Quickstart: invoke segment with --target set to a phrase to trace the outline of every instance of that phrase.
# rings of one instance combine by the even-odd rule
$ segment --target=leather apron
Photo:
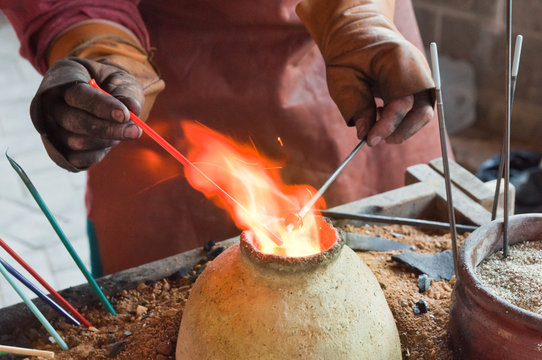
[[[169,1],[151,0],[141,2],[140,9],[149,31],[152,45],[157,48],[154,59],[166,84],[166,89],[159,95],[147,123],[185,154],[186,146],[180,126],[181,119],[192,119],[244,143],[251,143],[260,153],[283,162],[282,176],[287,184],[310,184],[318,189],[358,142],[355,129],[347,127],[327,91],[324,64],[319,51],[295,13],[296,0]],[[144,134],[139,141],[122,143],[113,149],[103,161],[89,170],[87,201],[90,219],[94,224],[104,272],[112,273],[195,248],[211,240],[220,241],[240,233],[226,213],[187,184],[181,166]],[[352,201],[402,186],[405,168],[440,156],[437,122],[433,121],[402,145],[379,145],[373,148],[364,147],[324,195],[329,207]],[[396,0],[396,24],[408,40],[421,47],[421,42],[410,0]]]

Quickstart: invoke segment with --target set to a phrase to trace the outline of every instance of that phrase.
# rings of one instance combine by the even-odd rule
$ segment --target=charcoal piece
[[[454,275],[453,255],[451,249],[433,254],[425,254],[415,253],[411,251],[407,251],[399,254],[391,256],[393,260],[406,264],[406,265],[418,270],[423,273],[426,274],[434,280],[439,281],[443,279],[450,280]]]
[[[201,267],[197,269],[195,273],[196,276],[199,276],[205,269],[205,267]]]
[[[377,251],[400,250],[404,250],[409,249],[412,247],[411,245],[396,241],[384,239],[376,236],[370,236],[357,233],[345,232],[343,234],[343,238],[345,242],[351,249],[361,251]]]
[[[414,304],[413,309],[413,310],[416,315],[426,313],[428,312],[428,307],[426,302],[422,299],[420,299]]]
[[[203,246],[203,250],[207,252],[208,252],[213,248],[216,243],[214,240],[211,240],[209,241]]]
[[[207,254],[207,261],[209,261],[213,260],[225,250],[226,249],[222,246],[219,246],[215,248]]]
[[[194,272],[194,273],[189,276],[189,281],[191,282],[195,282],[201,273],[204,271],[205,267],[203,266],[199,268]]]
[[[428,290],[431,284],[431,278],[426,274],[420,274],[418,277],[418,288],[420,293],[423,293]]]
[[[127,341],[119,341],[121,342],[114,343],[109,345],[110,349],[109,356],[111,358],[113,358],[120,354],[121,352],[125,350],[127,345]]]
[[[172,274],[167,277],[168,280],[171,281],[177,281],[183,278],[189,274],[192,268],[192,266],[186,265],[180,268]]]

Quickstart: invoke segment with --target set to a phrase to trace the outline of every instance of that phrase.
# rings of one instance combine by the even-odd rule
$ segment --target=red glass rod
[[[0,246],[14,259],[44,287],[50,294],[55,299],[78,320],[86,327],[92,327],[89,321],[84,318],[81,314],[56,291],[38,274],[13,250],[0,238]]]
[[[129,110],[130,119],[137,125],[149,136],[161,146],[165,150],[182,164],[195,170],[208,181],[246,213],[255,220],[258,225],[270,238],[277,246],[283,245],[283,241],[263,224],[254,218],[253,214],[234,198],[217,184],[187,158],[161,136],[142,120]],[[94,78],[89,81],[89,85],[99,90],[105,94],[112,96],[111,95],[99,87]]]

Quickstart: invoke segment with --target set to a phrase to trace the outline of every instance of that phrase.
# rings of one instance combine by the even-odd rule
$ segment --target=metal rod
[[[504,165],[505,151],[505,131],[503,131],[503,136],[501,150],[499,160],[499,164],[496,184],[493,204],[492,213],[492,221],[496,219],[497,212],[500,192],[501,180],[503,176]],[[513,106],[514,102],[517,79],[520,58],[523,38],[522,35],[517,35],[515,44],[515,48],[512,68],[511,83],[512,88],[511,97],[511,111],[513,110]]]
[[[492,209],[492,213],[491,218],[492,221],[496,219],[497,212],[500,192],[501,180],[503,176],[504,163],[505,151],[505,138],[503,134],[501,150],[499,156],[499,164],[497,174],[494,198]]]
[[[304,216],[308,213],[315,203],[323,194],[350,161],[363,146],[366,142],[366,139],[361,140],[352,151],[333,173],[327,180],[320,188],[317,192],[303,207],[297,214],[299,216],[299,220],[302,220]]]
[[[448,223],[435,221],[388,216],[372,214],[357,214],[338,212],[327,210],[323,210],[319,212],[324,216],[334,219],[347,219],[364,221],[369,222],[405,225],[420,227],[430,229],[449,230],[450,224]],[[456,229],[462,232],[471,232],[477,229],[477,226],[470,225],[456,224]]]
[[[507,32],[507,56],[506,79],[506,100],[507,105],[506,109],[505,146],[504,188],[504,200],[503,204],[504,208],[503,231],[503,256],[505,259],[508,255],[509,241],[508,237],[509,223],[509,195],[510,161],[510,130],[511,108],[511,65],[512,48],[511,50],[512,42],[512,0],[508,0],[507,5],[507,20],[506,24]]]
[[[457,278],[459,274],[457,235],[455,216],[455,212],[453,204],[452,189],[451,184],[447,146],[447,139],[443,106],[442,99],[440,74],[438,57],[437,46],[433,41],[430,46],[433,69],[433,75],[435,83],[436,97],[436,102],[438,117],[439,131],[441,146],[442,157],[448,210],[450,233],[451,233],[452,247],[454,262],[454,269]]]

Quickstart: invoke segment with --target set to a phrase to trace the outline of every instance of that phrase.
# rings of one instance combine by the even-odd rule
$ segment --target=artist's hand
[[[43,80],[31,104],[31,117],[36,128],[70,164],[76,171],[85,169],[102,160],[112,147],[121,141],[138,139],[141,135],[141,131],[129,118],[128,108],[137,115],[141,112],[144,100],[143,88],[135,78],[125,71],[117,67],[90,60],[78,58],[65,58],[53,64],[44,76]],[[114,96],[109,96],[90,86],[88,82],[91,78],[95,78],[100,87]]]
[[[401,35],[392,22],[393,16],[394,2],[390,0],[303,0],[295,9],[318,46],[325,60],[328,89],[348,125],[357,127],[358,137],[361,139],[367,136],[368,144],[373,146],[383,141],[390,143],[400,143],[415,133],[432,118],[434,101],[432,93],[434,86],[429,67],[423,53]],[[383,107],[377,107],[375,97],[383,100]]]
[[[370,146],[376,145],[382,141],[392,144],[399,144],[413,135],[433,118],[434,110],[434,102],[431,90],[426,90],[413,95],[409,95],[393,100],[381,107],[377,107],[374,101],[369,102],[369,106],[354,116],[353,121],[357,130],[357,135],[360,140],[367,137],[367,141]]]

